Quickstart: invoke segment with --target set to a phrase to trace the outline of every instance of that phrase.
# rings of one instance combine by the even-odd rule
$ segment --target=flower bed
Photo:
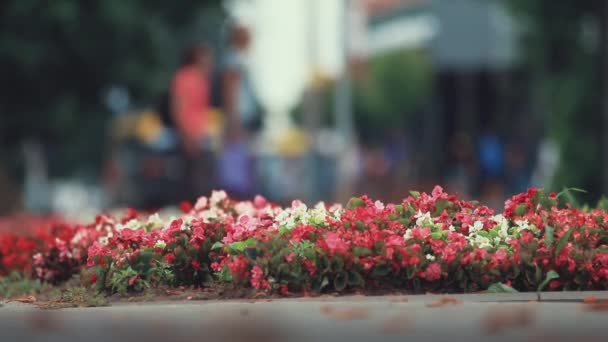
[[[99,216],[95,222],[85,226],[72,226],[44,236],[27,249],[32,258],[29,265],[18,264],[25,271],[31,268],[33,276],[51,282],[60,282],[83,270],[87,279],[101,291],[121,294],[161,286],[203,286],[220,285],[281,295],[387,289],[399,289],[415,293],[434,292],[470,292],[488,289],[493,283],[495,288],[534,291],[545,287],[552,290],[605,290],[608,286],[608,212],[598,209],[583,211],[566,206],[559,209],[557,196],[533,188],[506,201],[504,211],[498,215],[491,209],[473,202],[463,201],[437,187],[430,194],[413,192],[400,203],[386,204],[364,197],[352,199],[345,208],[320,204],[311,208],[296,200],[288,209],[275,205],[258,196],[253,201],[235,202],[223,192],[214,192],[209,198],[201,197],[194,206],[182,202],[183,215],[164,221],[157,215],[143,217],[131,210],[121,221],[106,215]],[[0,257],[6,258],[5,245],[15,243],[0,243]]]

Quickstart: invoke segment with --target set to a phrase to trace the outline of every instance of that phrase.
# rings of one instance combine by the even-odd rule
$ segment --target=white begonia
[[[469,232],[472,233],[476,233],[482,231],[484,226],[483,222],[479,221],[475,221],[473,225],[469,227]]]
[[[416,221],[416,225],[420,227],[431,225],[433,224],[433,221],[430,212],[423,213],[419,210],[417,214],[415,215]]]
[[[189,230],[191,229],[191,225],[193,218],[193,217],[188,215],[183,218],[182,223],[180,227],[180,230],[183,231]]]
[[[377,200],[377,202],[376,200],[374,204],[376,208],[376,209],[381,210],[383,210],[385,208],[384,203],[380,202],[382,201]]]
[[[208,223],[209,223],[219,218],[219,211],[215,208],[211,208],[211,209],[203,211],[200,215],[200,216],[203,220],[203,222]]]
[[[208,203],[208,200],[206,196],[202,196],[198,198],[197,201],[194,206],[195,210],[200,211],[206,208]]]
[[[213,190],[210,198],[210,202],[211,206],[216,206],[221,202],[226,199],[227,199],[227,195],[225,191],[219,191]]]
[[[166,242],[162,240],[157,240],[154,246],[155,248],[159,248],[164,249],[166,246]]]
[[[102,244],[105,245],[109,244],[108,243],[109,238],[107,236],[103,236],[101,237],[100,237],[98,241]]]
[[[154,214],[149,216],[147,222],[147,224],[150,224],[154,226],[155,227],[163,227],[164,225],[164,223],[158,213],[156,213]]]
[[[74,236],[71,241],[72,244],[76,244],[82,240],[84,238],[85,234],[84,235],[83,231],[78,231]]]
[[[455,232],[456,230],[454,226],[452,225],[451,224],[448,228],[449,231],[451,232]]]
[[[137,230],[137,229],[141,227],[141,222],[136,219],[131,219],[125,224],[124,225],[122,224],[117,225],[116,228],[119,231],[125,229]]]
[[[251,202],[238,202],[235,206],[235,210],[238,215],[241,215],[246,214],[252,217],[255,213],[255,208]]]
[[[405,240],[408,240],[412,238],[411,231],[411,229],[407,229],[404,235],[403,236]]]
[[[473,235],[470,239],[469,241],[473,246],[481,248],[487,248],[492,246],[490,239],[487,238],[479,235]]]
[[[318,202],[314,207],[314,209],[319,210],[327,211],[326,210],[326,206],[324,202],[322,201],[320,202]]]
[[[426,254],[426,259],[430,261],[434,261],[435,260],[435,256],[430,254]]]
[[[321,224],[325,223],[326,219],[327,213],[324,207],[318,209],[316,208],[310,211],[309,218],[310,222],[314,224]]]

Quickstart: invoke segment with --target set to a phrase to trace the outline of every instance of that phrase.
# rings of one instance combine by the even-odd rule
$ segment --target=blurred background
[[[592,202],[608,191],[608,1],[596,0],[185,0],[163,1],[3,0],[0,7],[0,215],[23,213],[55,214],[78,217],[125,206],[153,210],[221,188],[243,199],[257,192],[279,203],[299,198],[310,203],[321,200],[345,202],[351,196],[365,193],[385,201],[402,199],[409,189],[430,190],[435,183],[468,199],[477,199],[498,208],[508,196],[534,186],[560,190],[565,186],[586,189],[581,200]]]

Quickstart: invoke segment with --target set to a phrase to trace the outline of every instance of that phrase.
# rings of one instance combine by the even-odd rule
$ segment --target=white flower
[[[108,243],[108,238],[107,236],[103,236],[99,238],[99,242],[104,245],[107,245]]]
[[[116,226],[116,229],[120,231],[121,230],[125,229],[138,230],[136,229],[140,228],[141,224],[137,219],[131,219],[125,224],[124,225],[120,224]]]
[[[200,211],[206,208],[208,203],[208,200],[206,196],[200,196],[195,204],[195,210]]]
[[[383,210],[385,206],[383,205],[385,204],[378,200],[377,201],[376,200],[374,204],[376,208],[376,209],[381,210]]]
[[[470,240],[469,240],[472,245],[481,248],[487,248],[492,246],[490,241],[488,238],[478,235],[473,235]]]
[[[482,222],[480,221],[475,221],[473,225],[469,228],[469,232],[472,233],[476,233],[483,230],[483,226],[484,226]]]
[[[426,259],[430,261],[434,261],[435,260],[435,256],[434,256],[430,254],[426,254]]]
[[[322,201],[320,202],[319,202],[315,205],[314,209],[319,210],[327,211],[326,210],[326,206],[324,202]]]
[[[78,231],[74,236],[71,241],[72,244],[76,244],[82,240],[84,238],[85,234],[84,235],[83,231]]]
[[[162,240],[157,240],[154,246],[156,248],[164,249],[166,246],[166,242]]]
[[[213,190],[210,198],[210,202],[211,206],[216,206],[221,202],[226,199],[227,199],[227,195],[225,191],[217,191]]]
[[[154,214],[149,216],[147,222],[149,224],[151,224],[156,227],[163,226],[164,226],[164,223],[158,213],[156,213]]]
[[[451,232],[455,232],[455,227],[452,225],[451,224],[448,228],[449,231]]]
[[[517,230],[520,231],[529,229],[529,222],[526,218],[525,220],[515,220],[515,223],[517,227]]]
[[[235,209],[236,213],[240,215],[245,214],[252,216],[255,214],[255,209],[252,203],[250,202],[239,202],[235,205]]]
[[[430,212],[423,213],[419,210],[417,214],[415,215],[416,221],[416,225],[420,227],[423,227],[433,223],[432,219],[431,214]]]
[[[412,235],[411,234],[411,230],[409,229],[408,228],[403,236],[405,240],[407,240],[411,239]]]
[[[311,210],[309,214],[310,218],[310,222],[314,224],[321,224],[325,223],[327,212],[325,211],[325,207],[320,209],[315,209]]]

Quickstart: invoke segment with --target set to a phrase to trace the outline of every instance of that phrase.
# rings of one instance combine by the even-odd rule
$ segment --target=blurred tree
[[[519,20],[525,61],[532,72],[535,82],[535,87],[541,106],[549,136],[558,142],[561,152],[561,162],[553,184],[556,189],[560,189],[564,186],[577,186],[591,191],[589,200],[597,198],[600,194],[602,186],[602,132],[602,116],[602,67],[601,30],[605,22],[605,1],[594,0],[572,1],[537,0],[511,0],[507,2]]]
[[[353,83],[353,111],[356,128],[358,133],[366,143],[382,142],[388,132],[397,129],[405,130],[418,111],[422,109],[431,96],[432,78],[431,60],[423,51],[411,50],[397,50],[373,57],[369,60],[365,71],[361,77],[357,77]],[[321,125],[328,127],[335,125],[334,100],[335,86],[332,81],[324,84],[322,103],[323,109],[321,117]],[[301,123],[303,113],[301,104],[293,110],[294,122]]]
[[[224,15],[220,0],[183,0],[173,1],[151,0],[59,0],[49,1],[27,0],[5,0],[0,2],[0,98],[0,162],[11,167],[12,174],[18,174],[15,168],[19,159],[21,142],[30,137],[42,140],[49,150],[51,175],[67,175],[81,165],[95,168],[101,160],[104,132],[109,113],[104,104],[106,91],[115,84],[128,88],[133,104],[151,104],[155,96],[167,86],[181,48],[186,41],[201,40],[213,36],[218,30]]]

